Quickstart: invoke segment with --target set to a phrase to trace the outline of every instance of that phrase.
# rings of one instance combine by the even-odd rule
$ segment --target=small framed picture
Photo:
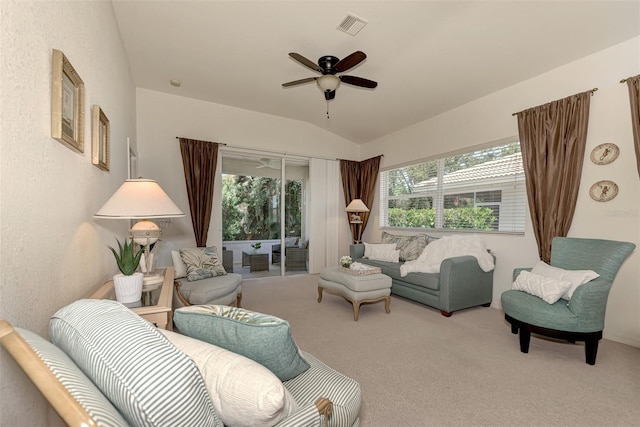
[[[99,105],[92,105],[92,163],[102,170],[109,171],[109,157],[110,135],[110,124],[108,118],[102,110]]]
[[[80,153],[84,152],[84,83],[62,51],[53,49],[52,60],[52,91],[51,136],[68,147]]]

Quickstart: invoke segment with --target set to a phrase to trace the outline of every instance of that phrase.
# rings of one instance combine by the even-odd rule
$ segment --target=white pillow
[[[551,266],[540,260],[532,269],[531,272],[532,273],[547,277],[570,282],[571,286],[562,296],[563,299],[570,300],[577,287],[594,279],[600,276],[599,274],[591,270],[565,270],[557,267]]]
[[[180,251],[171,251],[171,254],[175,272],[174,278],[177,279],[186,277],[186,267],[183,261],[179,252]]]
[[[397,243],[383,244],[371,244],[365,242],[364,245],[365,247],[364,258],[381,261],[392,262],[399,262],[399,250],[396,250]]]
[[[208,343],[166,330],[158,329],[172,343],[192,359],[200,371],[217,414],[226,426],[273,426],[298,409],[295,400],[279,379],[265,367],[245,357]]]
[[[557,302],[564,293],[572,286],[570,282],[542,276],[522,270],[512,285],[512,289],[519,290],[539,297],[550,304]]]

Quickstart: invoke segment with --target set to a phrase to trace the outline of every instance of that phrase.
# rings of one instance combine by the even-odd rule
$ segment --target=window
[[[526,208],[526,190],[519,142],[512,142],[488,148],[419,163],[381,172],[380,177],[380,227],[454,230],[466,229],[475,231],[500,232],[524,232]]]

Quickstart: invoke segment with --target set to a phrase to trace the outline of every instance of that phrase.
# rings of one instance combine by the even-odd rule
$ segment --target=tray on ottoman
[[[340,266],[340,271],[351,275],[358,276],[377,274],[381,274],[381,268],[377,267],[369,267],[363,270],[354,270]]]

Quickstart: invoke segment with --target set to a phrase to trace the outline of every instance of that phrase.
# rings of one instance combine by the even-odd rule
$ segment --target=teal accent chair
[[[569,302],[561,298],[555,304],[549,304],[540,298],[518,290],[509,290],[502,293],[501,298],[505,318],[511,325],[512,334],[519,334],[520,348],[522,353],[528,353],[531,333],[570,341],[568,342],[584,341],[586,363],[594,365],[604,325],[607,300],[612,283],[620,267],[635,247],[634,243],[594,239],[555,237],[552,241],[550,265],[567,270],[593,270],[601,276],[578,287]],[[531,269],[516,268],[513,273],[513,280],[524,270]]]

